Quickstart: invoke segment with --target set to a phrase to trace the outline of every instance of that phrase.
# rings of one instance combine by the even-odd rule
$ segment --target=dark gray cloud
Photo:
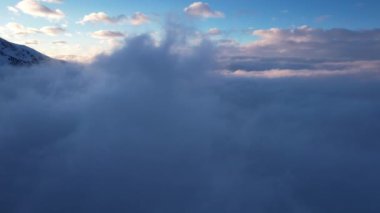
[[[109,56],[101,56],[91,65],[56,64],[22,69],[1,67],[0,77],[0,212],[24,213],[65,212],[111,212],[227,212],[250,212],[276,213],[281,212],[370,213],[379,211],[380,169],[379,145],[380,87],[378,74],[368,72],[318,78],[281,78],[277,79],[229,78],[213,72],[219,67],[213,43],[205,41],[196,47],[188,47],[186,54],[178,53],[178,47],[183,47],[182,39],[170,34],[158,47],[148,35],[129,39],[126,47]]]

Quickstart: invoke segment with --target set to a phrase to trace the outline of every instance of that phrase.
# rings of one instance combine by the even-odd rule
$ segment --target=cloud
[[[380,44],[378,38],[380,35],[380,29],[359,30],[339,29],[316,29],[304,26],[292,29],[280,29],[276,28],[255,30],[252,34],[257,37],[257,40],[248,44],[238,46],[236,51],[244,55],[267,57],[277,57],[319,59],[346,60],[374,60],[379,59],[378,55],[380,54],[379,50]]]
[[[47,35],[54,36],[61,34],[64,34],[66,31],[67,30],[61,27],[51,26],[45,26],[47,27],[43,27],[40,29],[40,33],[41,32]]]
[[[9,11],[15,14],[18,14],[19,13],[18,9],[12,6],[9,6],[7,7],[8,11]]]
[[[223,34],[222,33],[222,31],[220,29],[216,28],[210,28],[207,33],[208,35],[215,36]]]
[[[223,18],[224,16],[224,14],[222,12],[213,10],[209,5],[209,4],[201,2],[195,2],[193,3],[184,9],[184,11],[187,15],[204,18]]]
[[[106,14],[107,13],[101,12],[97,12],[95,13],[91,13],[87,15],[84,16],[78,23],[82,24],[91,23],[117,23],[124,22],[127,18],[126,16],[122,15],[120,15],[116,17],[111,17]]]
[[[3,27],[2,31],[10,31],[10,33],[8,34],[22,36],[27,36],[40,33],[51,36],[56,36],[62,34],[66,32],[66,29],[62,27],[56,26],[46,26],[39,29],[35,28],[27,27],[21,24],[13,22],[10,22]]]
[[[48,7],[43,5],[39,2],[35,0],[23,0],[16,4],[15,8],[26,14],[37,17],[40,17],[52,20],[59,20],[64,19],[65,15],[61,10],[57,9],[51,9]]]
[[[89,55],[84,56],[76,55],[57,55],[53,58],[71,63],[86,64],[90,64],[93,60],[93,56],[87,56]],[[61,44],[57,43],[59,44],[54,44],[57,45],[62,46],[66,44]]]
[[[330,19],[331,17],[331,15],[321,15],[323,16],[319,16],[315,18],[315,22],[317,23],[321,23],[326,21]]]
[[[52,44],[57,45],[63,45],[67,44],[67,41],[53,41]]]
[[[287,59],[283,61],[278,58],[272,58],[273,63],[267,64],[265,68],[265,64],[255,63],[254,64],[253,60],[246,63],[247,69],[237,69],[232,68],[225,70],[224,74],[227,76],[245,78],[243,77],[254,78],[288,78],[295,77],[310,78],[330,76],[342,76],[368,73],[366,74],[377,73],[380,68],[380,60],[372,61],[366,61],[332,62],[320,62],[313,64],[313,62],[304,62],[304,64],[297,64],[293,62],[297,60]],[[244,63],[240,64],[235,61],[234,64],[230,65],[232,67],[244,67]],[[253,68],[251,69],[247,68],[250,66]],[[263,66],[261,70],[259,66]],[[263,60],[262,58],[257,60]],[[304,66],[304,68],[300,67]]]
[[[220,58],[226,69],[237,74],[253,77],[286,77],[295,76],[312,77],[324,75],[339,75],[361,71],[371,72],[379,69],[378,61],[380,61],[379,52],[380,43],[378,39],[380,32],[378,29],[363,30],[331,29],[327,30],[310,28],[311,27],[304,26],[292,29],[281,29],[275,28],[269,29],[255,30],[252,34],[257,37],[256,41],[247,44],[231,43],[220,43]]]
[[[41,43],[37,40],[29,40],[24,42],[26,43],[24,44],[29,45],[37,45]]]
[[[140,25],[150,22],[150,18],[146,15],[145,14],[140,12],[137,12],[135,13],[131,16],[129,20],[132,25]]]
[[[139,12],[134,13],[131,17],[128,17],[124,15],[120,15],[115,17],[112,17],[103,12],[95,12],[84,16],[81,21],[76,22],[83,25],[89,23],[101,23],[114,24],[118,24],[129,23],[133,25],[141,25],[149,22],[150,20],[148,16],[143,13]]]
[[[100,30],[99,31],[93,32],[92,35],[94,38],[103,39],[111,39],[120,38],[124,38],[127,36],[123,33],[118,31]]]
[[[64,0],[42,0],[43,2],[52,3],[63,3]]]
[[[379,69],[373,73],[363,72],[334,76],[265,79],[259,78],[239,78],[222,75],[216,71],[220,67],[218,46],[204,39],[195,46],[184,40],[189,33],[179,29],[171,29],[159,45],[151,36],[143,35],[128,39],[125,47],[109,55],[100,55],[94,63],[87,65],[62,63],[23,68],[2,67],[0,82],[0,203],[0,212],[79,213],[108,212],[234,212],[293,213],[316,212],[373,213],[380,208],[378,200],[380,156],[380,146],[378,142],[380,86]],[[186,53],[175,51],[179,48],[187,48]],[[357,64],[355,69],[363,69]]]
[[[13,34],[23,36],[27,36],[33,34],[35,34],[39,32],[39,30],[35,28],[25,27],[25,26],[18,23],[13,22],[9,22],[11,23],[6,24],[2,31],[7,30],[8,30]]]

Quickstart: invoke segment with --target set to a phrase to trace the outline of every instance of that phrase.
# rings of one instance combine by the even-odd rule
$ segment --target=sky
[[[262,0],[212,1],[202,2],[182,1],[150,1],[146,0],[136,1],[93,1],[79,0],[75,1],[67,0],[26,0],[22,1],[12,0],[3,0],[0,4],[0,11],[3,15],[0,19],[0,36],[14,42],[28,45],[50,56],[57,57],[79,56],[83,58],[106,52],[121,45],[125,37],[147,33],[155,35],[158,39],[162,37],[163,27],[168,17],[176,17],[173,19],[184,19],[184,23],[195,28],[201,33],[213,32],[213,34],[218,34],[217,39],[228,39],[243,43],[248,43],[258,39],[251,34],[254,30],[276,28],[290,29],[302,26],[324,29],[339,28],[359,30],[377,28],[380,15],[377,11],[380,5],[379,1],[371,0],[361,1],[357,0],[317,1],[288,0],[284,1],[274,0],[269,2]],[[83,22],[84,17],[92,14],[88,21]],[[186,11],[186,7],[191,9]]]
[[[379,4],[375,1],[302,1],[294,0],[222,1],[195,2],[189,1],[159,1],[1,0],[0,36],[10,41],[27,45],[53,57],[68,60],[63,61],[41,56],[34,51],[2,40],[0,50],[0,213],[300,213],[378,213],[380,208],[380,51]]]

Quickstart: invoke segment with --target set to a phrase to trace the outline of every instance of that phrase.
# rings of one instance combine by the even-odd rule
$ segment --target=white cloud
[[[99,39],[111,39],[124,38],[127,36],[123,33],[118,31],[101,30],[91,33],[92,37]]]
[[[65,15],[61,10],[57,9],[52,9],[48,7],[43,5],[39,2],[35,0],[23,0],[16,4],[17,5],[13,8],[16,8],[22,12],[29,15],[37,17],[40,17],[52,20],[59,20],[64,19]]]
[[[184,9],[184,12],[189,15],[192,16],[206,18],[220,18],[224,17],[224,14],[222,12],[213,10],[209,5],[208,3],[198,2],[194,2],[189,6]]]
[[[127,17],[123,15],[115,16],[117,17],[112,17],[107,14],[104,12],[95,12],[84,16],[78,23],[82,24],[91,23],[113,23],[111,24],[120,23],[126,21]]]

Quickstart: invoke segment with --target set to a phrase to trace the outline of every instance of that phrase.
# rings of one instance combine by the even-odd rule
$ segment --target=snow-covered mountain
[[[1,38],[0,39],[0,66],[5,65],[12,65],[16,66],[33,65],[52,60],[52,59],[45,55],[33,49],[26,46],[22,45],[15,44]]]

